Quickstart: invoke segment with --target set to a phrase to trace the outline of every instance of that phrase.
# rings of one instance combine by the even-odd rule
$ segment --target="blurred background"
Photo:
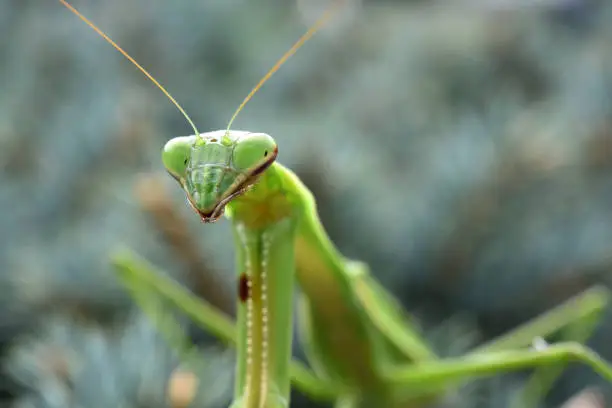
[[[368,262],[373,272],[417,318],[441,355],[456,355],[513,327],[597,283],[611,284],[612,263],[612,2],[601,0],[394,0],[365,0],[351,3],[271,79],[239,116],[233,128],[270,133],[279,143],[279,161],[295,170],[316,195],[323,224],[344,255]],[[109,263],[109,251],[126,245],[201,296],[232,313],[235,296],[232,240],[228,221],[204,226],[188,207],[182,192],[161,166],[160,151],[167,139],[193,132],[174,106],[133,66],[74,15],[56,1],[3,0],[0,13],[0,407],[167,407],[167,380],[179,361],[116,281]],[[244,96],[324,8],[326,1],[266,0],[73,0],[74,4],[152,73],[186,109],[201,131],[222,129]],[[234,354],[203,332],[191,329],[203,358],[195,407],[226,407],[232,393]],[[517,373],[469,385],[447,407],[504,407],[528,377]],[[588,386],[612,397],[611,387],[589,369],[576,365],[566,372],[542,406],[557,406]],[[589,344],[612,361],[612,310],[605,314]],[[296,393],[293,407],[321,406]]]

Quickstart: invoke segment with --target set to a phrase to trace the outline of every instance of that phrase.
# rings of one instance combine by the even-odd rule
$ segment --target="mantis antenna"
[[[332,16],[336,10],[343,2],[342,0],[333,1],[332,4],[316,22],[310,27],[306,33],[301,36],[298,40],[275,64],[264,76],[250,92],[241,103],[229,121],[226,131],[226,136],[229,132],[232,124],[240,112],[253,96],[276,71],[307,41],[322,27],[323,27]]]
[[[200,139],[200,134],[194,123],[189,116],[181,106],[161,84],[145,69],[134,59],[91,21],[89,20],[65,0],[59,0],[63,5],[82,20],[109,43],[133,64],[165,94],[178,109],[186,119],[194,131],[196,136]]]
[[[312,26],[298,40],[275,64],[264,76],[244,99],[229,121],[225,134],[229,133],[232,124],[240,112],[248,102],[272,75],[307,41],[322,27],[326,24],[336,10],[343,2],[342,0],[336,0]],[[202,138],[194,123],[186,112],[181,106],[161,84],[144,68],[133,58],[92,22],[83,15],[65,0],[59,0],[64,6],[82,20],[133,64],[150,80],[164,93],[183,115],[193,129],[197,138]]]

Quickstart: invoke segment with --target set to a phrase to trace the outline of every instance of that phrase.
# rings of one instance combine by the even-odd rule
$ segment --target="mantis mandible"
[[[232,408],[288,408],[291,381],[306,393],[333,401],[340,408],[390,407],[421,406],[443,395],[448,390],[474,378],[528,368],[536,368],[535,394],[542,394],[569,360],[588,364],[612,384],[612,367],[595,353],[581,344],[594,326],[595,318],[608,302],[609,294],[604,288],[596,287],[548,313],[461,357],[441,360],[421,337],[393,296],[374,279],[365,264],[345,258],[328,237],[318,217],[315,197],[293,172],[276,161],[280,151],[274,139],[265,133],[230,130],[235,117],[263,84],[331,15],[331,9],[285,54],[248,95],[234,114],[226,130],[200,133],[184,110],[154,78],[106,35],[64,0],[59,0],[138,67],[180,110],[194,130],[194,135],[173,138],[163,147],[162,160],[165,168],[185,192],[189,204],[205,223],[214,222],[224,215],[231,221],[234,235],[238,286],[238,308],[237,327],[226,317],[172,282],[156,274],[147,263],[126,251],[118,252],[113,259],[120,278],[142,308],[158,320],[150,307],[155,297],[163,298],[188,314],[206,328],[237,347],[236,383]],[[301,289],[298,299],[300,332],[311,368],[292,362],[291,355],[295,280]],[[548,336],[578,322],[583,328],[572,342],[529,348],[533,338]],[[180,345],[186,338],[175,325],[172,329],[158,321],[161,330]]]

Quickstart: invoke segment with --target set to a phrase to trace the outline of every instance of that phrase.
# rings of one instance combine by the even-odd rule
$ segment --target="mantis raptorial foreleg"
[[[409,318],[397,300],[370,275],[367,266],[360,262],[351,261],[348,268],[351,275],[350,281],[357,298],[374,325],[386,336],[388,340],[410,360],[417,361],[435,359],[436,355],[427,345],[425,341],[411,323]]]
[[[593,287],[558,306],[544,314],[539,316],[502,336],[474,349],[470,354],[479,355],[483,353],[521,348],[530,346],[536,338],[550,336],[560,332],[568,334],[565,339],[580,343],[586,341],[594,329],[601,313],[609,302],[610,294],[604,287]],[[416,361],[421,361],[436,358],[428,350],[419,336],[408,323],[394,298],[377,282],[367,274],[367,269],[357,264],[353,280],[355,290],[364,308],[374,323],[409,359]],[[523,395],[519,407],[534,406],[552,385],[567,363],[560,363],[538,368],[531,378],[521,395]]]
[[[565,333],[565,339],[580,343],[586,341],[594,329],[601,313],[609,302],[610,294],[604,287],[594,287],[584,292],[500,337],[474,349],[471,354],[476,355],[482,353],[520,348],[530,346],[536,338],[550,336],[560,332]],[[354,261],[351,266],[353,287],[362,306],[378,329],[411,361],[422,361],[436,358],[411,324],[396,300],[391,294],[369,275],[367,266]],[[538,368],[517,400],[517,407],[535,406],[562,372],[567,363],[562,362]]]
[[[389,382],[397,386],[398,392],[413,397],[419,394],[414,391],[422,389],[423,384],[457,384],[467,380],[530,368],[534,368],[546,365],[573,362],[578,362],[586,364],[608,381],[612,383],[612,367],[593,351],[578,343],[559,343],[548,347],[542,350],[519,350],[488,352],[468,355],[461,357],[437,361],[423,362],[404,367],[401,367],[388,371],[386,375]]]
[[[182,361],[191,362],[196,362],[194,348],[188,336],[183,328],[176,318],[165,304],[167,303],[166,298],[161,296],[150,296],[149,291],[141,280],[133,279],[131,275],[123,273],[118,274],[124,288],[128,291],[133,300],[148,317],[167,343],[178,353]]]
[[[560,317],[569,318],[573,317],[574,321],[559,329],[559,338],[577,343],[584,343],[589,339],[596,328],[610,296],[608,292],[600,287],[595,287],[583,293],[547,314],[555,313]],[[518,408],[537,406],[538,402],[543,399],[556,380],[562,373],[567,364],[561,363],[537,369],[532,375],[521,393],[514,398],[513,407]],[[540,337],[534,341],[533,347],[537,349],[548,347],[547,341]],[[549,321],[559,320],[552,316]],[[542,333],[543,337],[547,333]]]
[[[589,337],[597,321],[599,315],[608,304],[610,293],[604,287],[594,287],[565,302],[561,305],[504,335],[476,348],[464,357],[455,359],[452,364],[439,366],[437,362],[431,364],[424,362],[406,367],[403,373],[414,373],[404,377],[405,382],[400,387],[409,387],[412,382],[426,380],[432,387],[436,382],[433,377],[438,376],[443,383],[455,376],[468,379],[472,376],[492,375],[502,372],[531,368],[537,368],[520,401],[520,407],[534,406],[561,373],[565,365],[571,361],[581,362],[590,366],[607,380],[612,379],[612,367],[595,353],[579,343]],[[551,335],[578,327],[580,331],[573,330],[572,343],[557,344],[543,349],[527,349],[537,338]],[[398,381],[397,374],[403,369],[396,367],[391,375]],[[421,366],[426,377],[422,378],[415,374]],[[449,378],[443,379],[443,372],[449,373]]]
[[[556,307],[509,332],[475,348],[471,353],[475,354],[529,346],[537,337],[546,337],[577,322],[585,320],[590,320],[598,315],[609,304],[611,296],[609,290],[603,286],[595,286],[570,299]]]
[[[531,346],[535,348],[548,347],[544,339],[552,335],[558,334],[566,340],[578,343],[583,343],[590,337],[596,326],[605,307],[609,304],[610,294],[608,290],[601,286],[596,286],[579,294],[544,314],[537,317],[500,337],[474,349],[471,353],[476,355],[480,353]],[[514,406],[518,408],[537,406],[538,401],[542,399],[563,371],[567,363],[561,362],[538,368],[533,374],[527,384],[515,399]]]
[[[147,313],[151,311],[149,298],[155,298],[160,297],[211,333],[228,345],[235,345],[236,339],[235,326],[228,316],[195,296],[178,284],[155,270],[150,264],[127,249],[123,249],[114,252],[110,257],[119,279],[126,287],[132,295],[137,304]]]

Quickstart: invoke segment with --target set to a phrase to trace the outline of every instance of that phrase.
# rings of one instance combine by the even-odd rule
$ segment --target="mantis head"
[[[163,148],[162,159],[167,170],[180,184],[186,193],[188,201],[205,223],[213,222],[223,215],[225,206],[233,199],[239,196],[252,187],[259,177],[275,160],[278,154],[277,143],[268,134],[239,131],[216,131],[202,134],[198,136],[189,136],[173,138]]]
[[[194,135],[174,138],[167,142],[163,150],[162,159],[167,170],[182,186],[192,207],[199,213],[204,222],[214,222],[223,214],[225,206],[234,198],[243,193],[256,182],[259,175],[273,163],[277,156],[278,150],[275,141],[267,134],[230,130],[233,121],[245,105],[286,60],[294,54],[331,16],[335,10],[343,2],[334,2],[332,7],[310,27],[308,31],[281,57],[244,99],[230,120],[226,131],[219,131],[200,134],[193,122],[181,106],[153,76],[101,30],[65,0],[58,0],[67,8],[86,23],[134,65],[161,90],[183,115],[194,131]]]

